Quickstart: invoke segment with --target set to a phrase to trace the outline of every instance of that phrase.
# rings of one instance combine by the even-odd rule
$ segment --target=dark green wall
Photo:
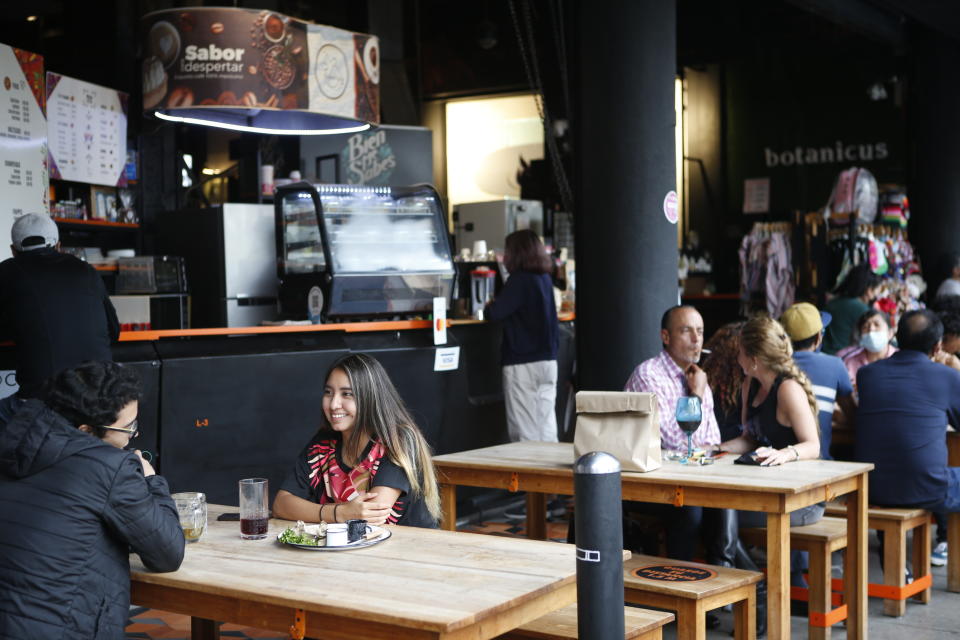
[[[846,167],[859,166],[868,168],[880,182],[905,182],[905,109],[896,105],[898,89],[889,79],[897,75],[894,57],[838,55],[829,51],[783,49],[767,51],[765,55],[731,61],[725,66],[724,81],[728,212],[742,212],[744,178],[771,177],[771,213],[778,218],[795,210],[812,211],[825,205],[837,174]],[[868,86],[884,80],[888,98],[874,102],[868,95]],[[838,141],[846,157],[838,160]],[[795,162],[799,146],[804,164]]]

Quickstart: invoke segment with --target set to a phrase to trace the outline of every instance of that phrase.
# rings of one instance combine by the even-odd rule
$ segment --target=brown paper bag
[[[654,393],[580,391],[576,395],[577,420],[574,444],[575,458],[593,451],[604,451],[618,459],[624,471],[651,471],[661,466],[661,451],[658,403]]]

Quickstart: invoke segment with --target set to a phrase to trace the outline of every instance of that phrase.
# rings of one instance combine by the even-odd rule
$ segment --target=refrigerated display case
[[[322,293],[322,317],[332,319],[424,315],[432,312],[433,297],[445,297],[449,306],[454,271],[445,214],[438,193],[428,185],[405,187],[367,187],[356,185],[312,184],[303,182],[278,188],[275,196],[278,269],[281,311],[290,317],[306,317],[311,289],[317,286]]]

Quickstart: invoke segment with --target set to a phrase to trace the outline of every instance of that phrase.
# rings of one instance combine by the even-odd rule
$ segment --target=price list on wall
[[[43,58],[39,55],[0,44],[0,194],[0,236],[8,239],[11,225],[17,216],[27,213],[47,213],[48,176],[47,171],[47,124],[44,112]],[[10,256],[8,243],[0,241],[0,260]]]
[[[126,157],[127,94],[118,91],[51,72],[47,72],[47,105],[49,136],[50,173],[54,178],[100,185],[113,186],[123,183]]]

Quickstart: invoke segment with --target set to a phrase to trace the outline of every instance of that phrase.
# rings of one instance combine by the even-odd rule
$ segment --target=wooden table
[[[728,456],[709,466],[697,466],[666,462],[653,473],[622,473],[622,494],[624,499],[661,503],[761,511],[767,513],[768,591],[768,634],[770,638],[785,639],[790,637],[789,513],[803,507],[848,494],[848,540],[846,576],[847,638],[867,638],[867,483],[872,464],[831,461],[803,461],[772,468],[732,464],[732,457]],[[528,492],[528,530],[532,537],[543,537],[543,493],[573,494],[573,445],[566,443],[519,442],[434,457],[441,479],[444,514],[443,527],[452,530],[456,521],[456,489],[458,485]]]
[[[291,523],[272,519],[267,540],[240,540],[238,522],[216,522],[218,514],[237,509],[211,505],[208,530],[200,541],[188,545],[182,567],[174,573],[152,573],[145,570],[138,557],[131,556],[131,599],[134,604],[194,616],[193,639],[218,637],[214,619],[288,633],[300,618],[300,629],[309,636],[327,639],[492,638],[576,601],[575,547],[569,545],[494,536],[391,526],[392,537],[375,546],[350,551],[332,552],[302,550],[280,545],[274,537]]]

